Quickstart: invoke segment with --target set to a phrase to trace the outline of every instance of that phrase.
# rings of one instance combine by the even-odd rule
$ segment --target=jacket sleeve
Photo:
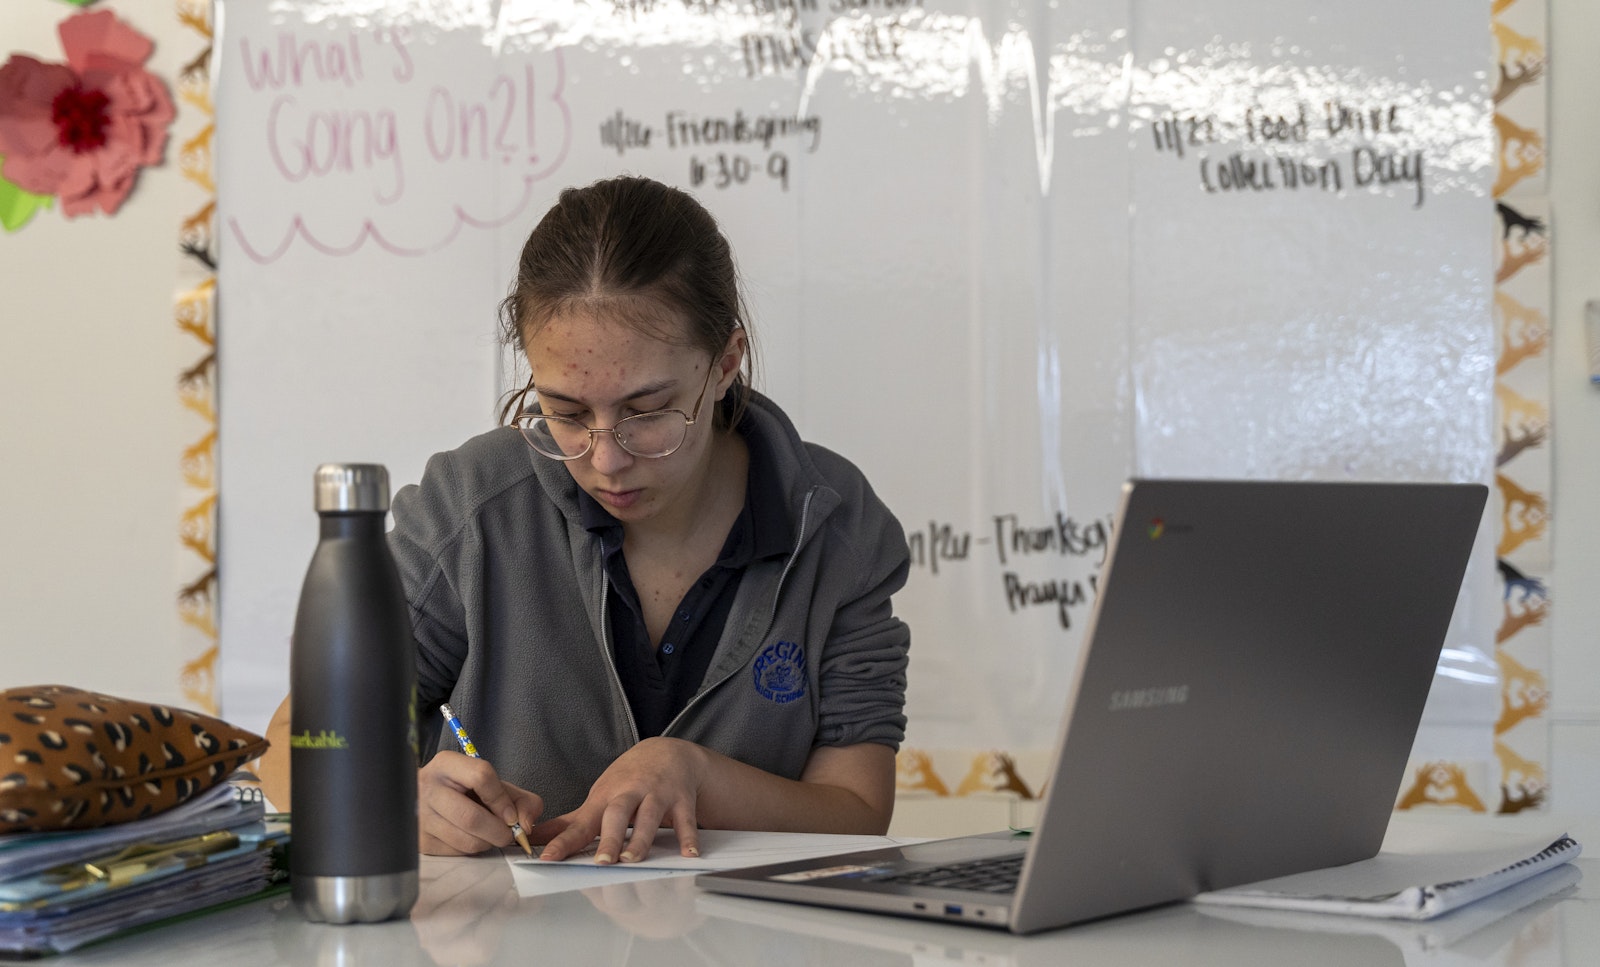
[[[820,667],[818,745],[843,746],[871,742],[897,749],[904,738],[907,719],[904,713],[910,634],[908,626],[893,614],[891,596],[905,584],[909,569],[909,554],[902,527],[869,489],[864,489],[865,513],[841,543],[853,550],[854,561],[840,561],[859,577],[835,613]],[[873,520],[877,526],[858,526]]]
[[[468,654],[465,611],[452,574],[453,562],[459,554],[461,531],[465,523],[453,509],[459,502],[450,498],[460,495],[449,453],[440,453],[429,459],[421,484],[402,487],[392,501],[393,526],[388,538],[407,598],[417,650],[418,700],[420,708],[429,709],[448,699]]]

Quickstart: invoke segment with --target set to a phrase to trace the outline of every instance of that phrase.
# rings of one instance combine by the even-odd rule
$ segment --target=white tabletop
[[[1346,917],[1241,910],[1223,911],[1180,904],[1023,938],[985,929],[834,911],[703,893],[688,876],[615,884],[544,896],[520,897],[507,861],[499,854],[462,858],[423,857],[420,898],[409,920],[373,925],[335,926],[306,923],[285,895],[116,940],[46,962],[52,965],[315,965],[401,967],[463,965],[863,965],[1198,964],[1461,965],[1600,964],[1600,850],[1574,862],[1558,891],[1514,910],[1492,898],[1432,921],[1414,924]],[[1598,822],[1570,829],[1583,842],[1586,830],[1600,832]]]

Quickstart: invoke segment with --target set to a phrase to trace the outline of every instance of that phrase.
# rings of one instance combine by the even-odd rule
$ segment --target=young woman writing
[[[598,863],[642,859],[662,826],[674,829],[683,854],[696,854],[698,828],[882,833],[893,811],[895,751],[902,737],[909,629],[893,614],[890,597],[905,583],[909,559],[902,529],[856,468],[842,457],[802,440],[779,407],[750,387],[752,343],[731,250],[711,215],[688,194],[647,179],[624,177],[565,191],[525,242],[515,285],[500,309],[507,336],[527,357],[532,379],[506,406],[505,426],[431,459],[421,482],[396,493],[390,539],[410,603],[416,642],[424,763],[419,775],[420,848],[428,853],[471,853],[511,843],[510,823],[521,823],[549,859],[567,858],[597,842]],[[262,775],[274,802],[287,802],[288,699],[268,729],[274,744]],[[486,758],[462,756],[436,712],[445,700],[467,721]]]

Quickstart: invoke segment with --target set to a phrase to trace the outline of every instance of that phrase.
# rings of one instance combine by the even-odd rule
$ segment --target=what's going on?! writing
[[[272,168],[286,183],[344,179],[386,206],[404,198],[418,165],[457,167],[467,173],[488,161],[539,178],[557,167],[569,148],[571,120],[565,97],[565,64],[559,50],[498,63],[492,72],[463,71],[449,81],[426,79],[436,73],[420,69],[406,27],[376,27],[369,30],[303,35],[285,28],[269,39],[243,37],[237,42],[242,79],[251,92],[267,96],[262,118],[265,151]]]

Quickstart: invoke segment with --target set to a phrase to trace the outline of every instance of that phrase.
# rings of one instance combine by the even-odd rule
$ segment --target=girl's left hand
[[[675,830],[682,856],[698,856],[697,800],[708,771],[707,753],[699,746],[683,740],[658,736],[645,739],[615,760],[595,782],[582,806],[573,811],[539,824],[528,833],[537,841],[546,843],[539,857],[545,860],[561,860],[585,850],[599,836],[594,862],[601,864],[638,861],[646,858],[659,828],[669,827]]]

